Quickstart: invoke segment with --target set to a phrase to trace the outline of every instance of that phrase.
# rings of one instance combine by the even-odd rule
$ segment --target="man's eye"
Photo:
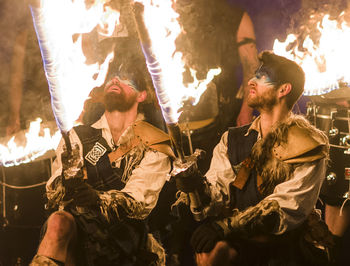
[[[261,79],[263,75],[260,73],[256,73],[255,76],[257,79]]]

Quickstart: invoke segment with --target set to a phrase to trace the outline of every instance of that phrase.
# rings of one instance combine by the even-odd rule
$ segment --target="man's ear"
[[[287,95],[291,92],[292,88],[292,85],[289,83],[285,83],[281,85],[278,90],[278,97],[281,98]]]
[[[146,100],[147,96],[147,91],[145,90],[140,92],[139,93],[137,99],[138,102],[142,102]]]

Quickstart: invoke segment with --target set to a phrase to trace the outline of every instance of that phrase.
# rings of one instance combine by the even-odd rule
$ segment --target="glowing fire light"
[[[14,136],[8,141],[7,146],[5,146],[0,144],[0,165],[7,167],[18,165],[23,163],[27,163],[45,154],[48,150],[52,150],[56,149],[61,137],[61,136],[58,130],[54,135],[50,135],[50,128],[44,128],[42,134],[40,135],[41,131],[41,119],[39,118],[34,121],[30,123],[30,129],[25,133],[26,141],[26,146],[20,145],[19,147]]]
[[[100,36],[112,36],[115,27],[119,20],[119,13],[105,6],[110,0],[97,0],[87,9],[84,0],[44,0],[40,9],[32,8],[33,15],[37,31],[43,33],[44,39],[38,38],[41,46],[46,46],[46,50],[42,50],[44,60],[49,59],[49,63],[45,65],[46,73],[51,91],[57,89],[59,93],[56,99],[60,123],[57,123],[62,131],[69,131],[82,111],[84,102],[92,88],[102,85],[108,69],[108,65],[114,54],[109,54],[103,64],[87,65],[85,56],[82,51],[82,33],[88,33],[97,26]],[[206,80],[197,80],[193,70],[194,82],[188,85],[183,85],[183,78],[184,66],[181,53],[176,52],[175,41],[181,30],[180,26],[177,21],[178,14],[171,8],[172,0],[156,0],[150,1],[144,0],[145,12],[145,21],[152,40],[152,49],[155,53],[163,71],[165,87],[171,98],[171,108],[175,110],[173,120],[177,121],[180,114],[176,111],[182,107],[184,101],[190,99],[195,105],[213,77],[220,73],[221,69],[213,69],[208,72]],[[44,136],[39,136],[40,128],[40,120],[32,123],[27,135],[26,147],[19,146],[13,137],[6,146],[0,145],[0,165],[10,166],[31,161],[43,154],[48,150],[56,148],[60,137],[58,132],[52,137],[47,129],[44,130]]]
[[[275,53],[295,61],[302,67],[306,74],[305,95],[319,95],[324,94],[339,88],[339,83],[349,83],[350,79],[350,73],[348,69],[350,58],[350,53],[348,45],[350,42],[350,27],[343,19],[344,13],[342,13],[338,20],[330,20],[329,15],[325,15],[321,21],[317,23],[317,29],[320,33],[320,39],[316,45],[308,35],[302,43],[303,51],[298,50],[298,45],[294,45],[292,49],[288,50],[287,47],[297,41],[297,35],[289,34],[285,42],[275,41],[273,49]],[[340,23],[337,21],[344,21]]]
[[[106,6],[107,0],[95,1],[87,10],[84,0],[45,0],[41,8],[31,8],[44,61],[45,69],[51,93],[54,113],[60,129],[65,133],[70,130],[83,109],[83,105],[89,94],[92,89],[103,84],[108,68],[108,64],[113,57],[113,53],[109,54],[103,64],[86,64],[86,58],[82,50],[82,33],[90,33],[95,27],[105,36],[109,36],[113,34],[115,24],[119,18],[119,13]]]
[[[162,73],[162,80],[163,86],[169,96],[170,101],[168,106],[161,108],[170,111],[170,116],[171,116],[167,122],[176,123],[181,113],[177,111],[183,106],[183,102],[190,98],[194,105],[199,101],[200,97],[205,90],[208,83],[217,75],[221,72],[221,69],[213,69],[208,72],[206,80],[197,80],[195,76],[195,72],[191,71],[194,78],[194,82],[185,86],[183,80],[184,64],[182,60],[182,53],[176,51],[175,41],[177,37],[181,32],[181,28],[177,20],[178,14],[172,9],[172,0],[138,0],[134,2],[141,2],[144,6],[144,14],[145,24],[148,30],[152,44],[152,50],[159,63]]]
[[[90,33],[96,26],[99,33],[105,37],[112,36],[115,26],[119,21],[119,13],[105,5],[110,0],[102,0],[96,1],[87,9],[84,0],[43,0],[41,8],[32,8],[33,15],[40,45],[47,49],[42,50],[44,60],[49,59],[49,65],[46,60],[45,69],[51,92],[57,90],[53,102],[55,116],[61,131],[69,131],[82,111],[84,102],[93,88],[103,84],[108,68],[108,64],[113,57],[113,53],[109,54],[103,63],[87,65],[82,49],[82,33]],[[25,146],[20,145],[13,136],[6,145],[0,145],[0,165],[11,166],[29,162],[51,150],[56,149],[61,134],[57,131],[51,138],[49,129],[44,129],[44,136],[40,136],[40,119],[30,123],[30,128],[26,136]],[[40,39],[40,31],[43,35],[44,39]]]

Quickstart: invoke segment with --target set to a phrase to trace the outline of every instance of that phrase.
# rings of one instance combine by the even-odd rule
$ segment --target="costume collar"
[[[115,144],[114,145],[112,136],[105,114],[103,114],[101,118],[96,122],[92,125],[92,127],[98,129],[102,129],[103,135],[103,136],[107,141],[110,147],[119,146],[127,143],[133,137],[134,133],[132,128],[132,124],[123,132],[118,141],[119,142]],[[142,114],[138,114],[136,119],[135,122],[137,121],[144,120],[144,115]]]
[[[254,130],[254,131],[258,132],[258,139],[262,138],[261,137],[261,116],[259,115],[252,123],[250,127],[248,129],[245,135],[243,136],[247,136],[251,133],[250,132]]]

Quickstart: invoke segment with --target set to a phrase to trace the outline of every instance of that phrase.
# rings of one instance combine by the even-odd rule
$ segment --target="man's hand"
[[[193,192],[198,189],[202,186],[204,182],[204,178],[197,169],[194,169],[191,167],[185,170],[186,171],[181,172],[175,176],[176,185],[177,189],[183,192],[188,193]]]
[[[234,248],[230,247],[228,243],[224,241],[218,241],[213,250],[209,253],[197,253],[196,256],[196,262],[198,266],[210,266],[208,265],[214,266],[233,265],[235,259],[238,255],[237,251]]]
[[[73,178],[78,178],[82,179],[83,177],[83,169],[82,171],[83,163],[83,159],[80,155],[79,146],[75,145],[74,149],[73,147],[71,154],[65,150],[61,155],[62,167],[62,173],[63,177],[67,180]]]
[[[65,185],[67,192],[67,196],[69,196],[74,202],[76,206],[82,207],[86,207],[97,206],[99,202],[100,198],[99,200],[98,192],[94,189],[88,184],[83,181],[82,179],[75,178],[73,179],[69,179],[65,181]]]
[[[212,223],[208,223],[200,225],[194,232],[191,238],[191,244],[194,249],[196,253],[207,253],[211,251],[219,241],[223,240],[224,236],[224,233],[221,227],[214,222]]]
[[[175,178],[177,189],[183,192],[188,193],[193,192],[198,189],[203,189],[203,185],[205,184],[205,179],[202,175],[198,169],[197,164],[197,160],[204,156],[205,152],[201,150],[197,149],[192,155],[186,157],[186,162],[184,163],[179,159],[175,160],[173,166],[174,166],[171,175]]]

